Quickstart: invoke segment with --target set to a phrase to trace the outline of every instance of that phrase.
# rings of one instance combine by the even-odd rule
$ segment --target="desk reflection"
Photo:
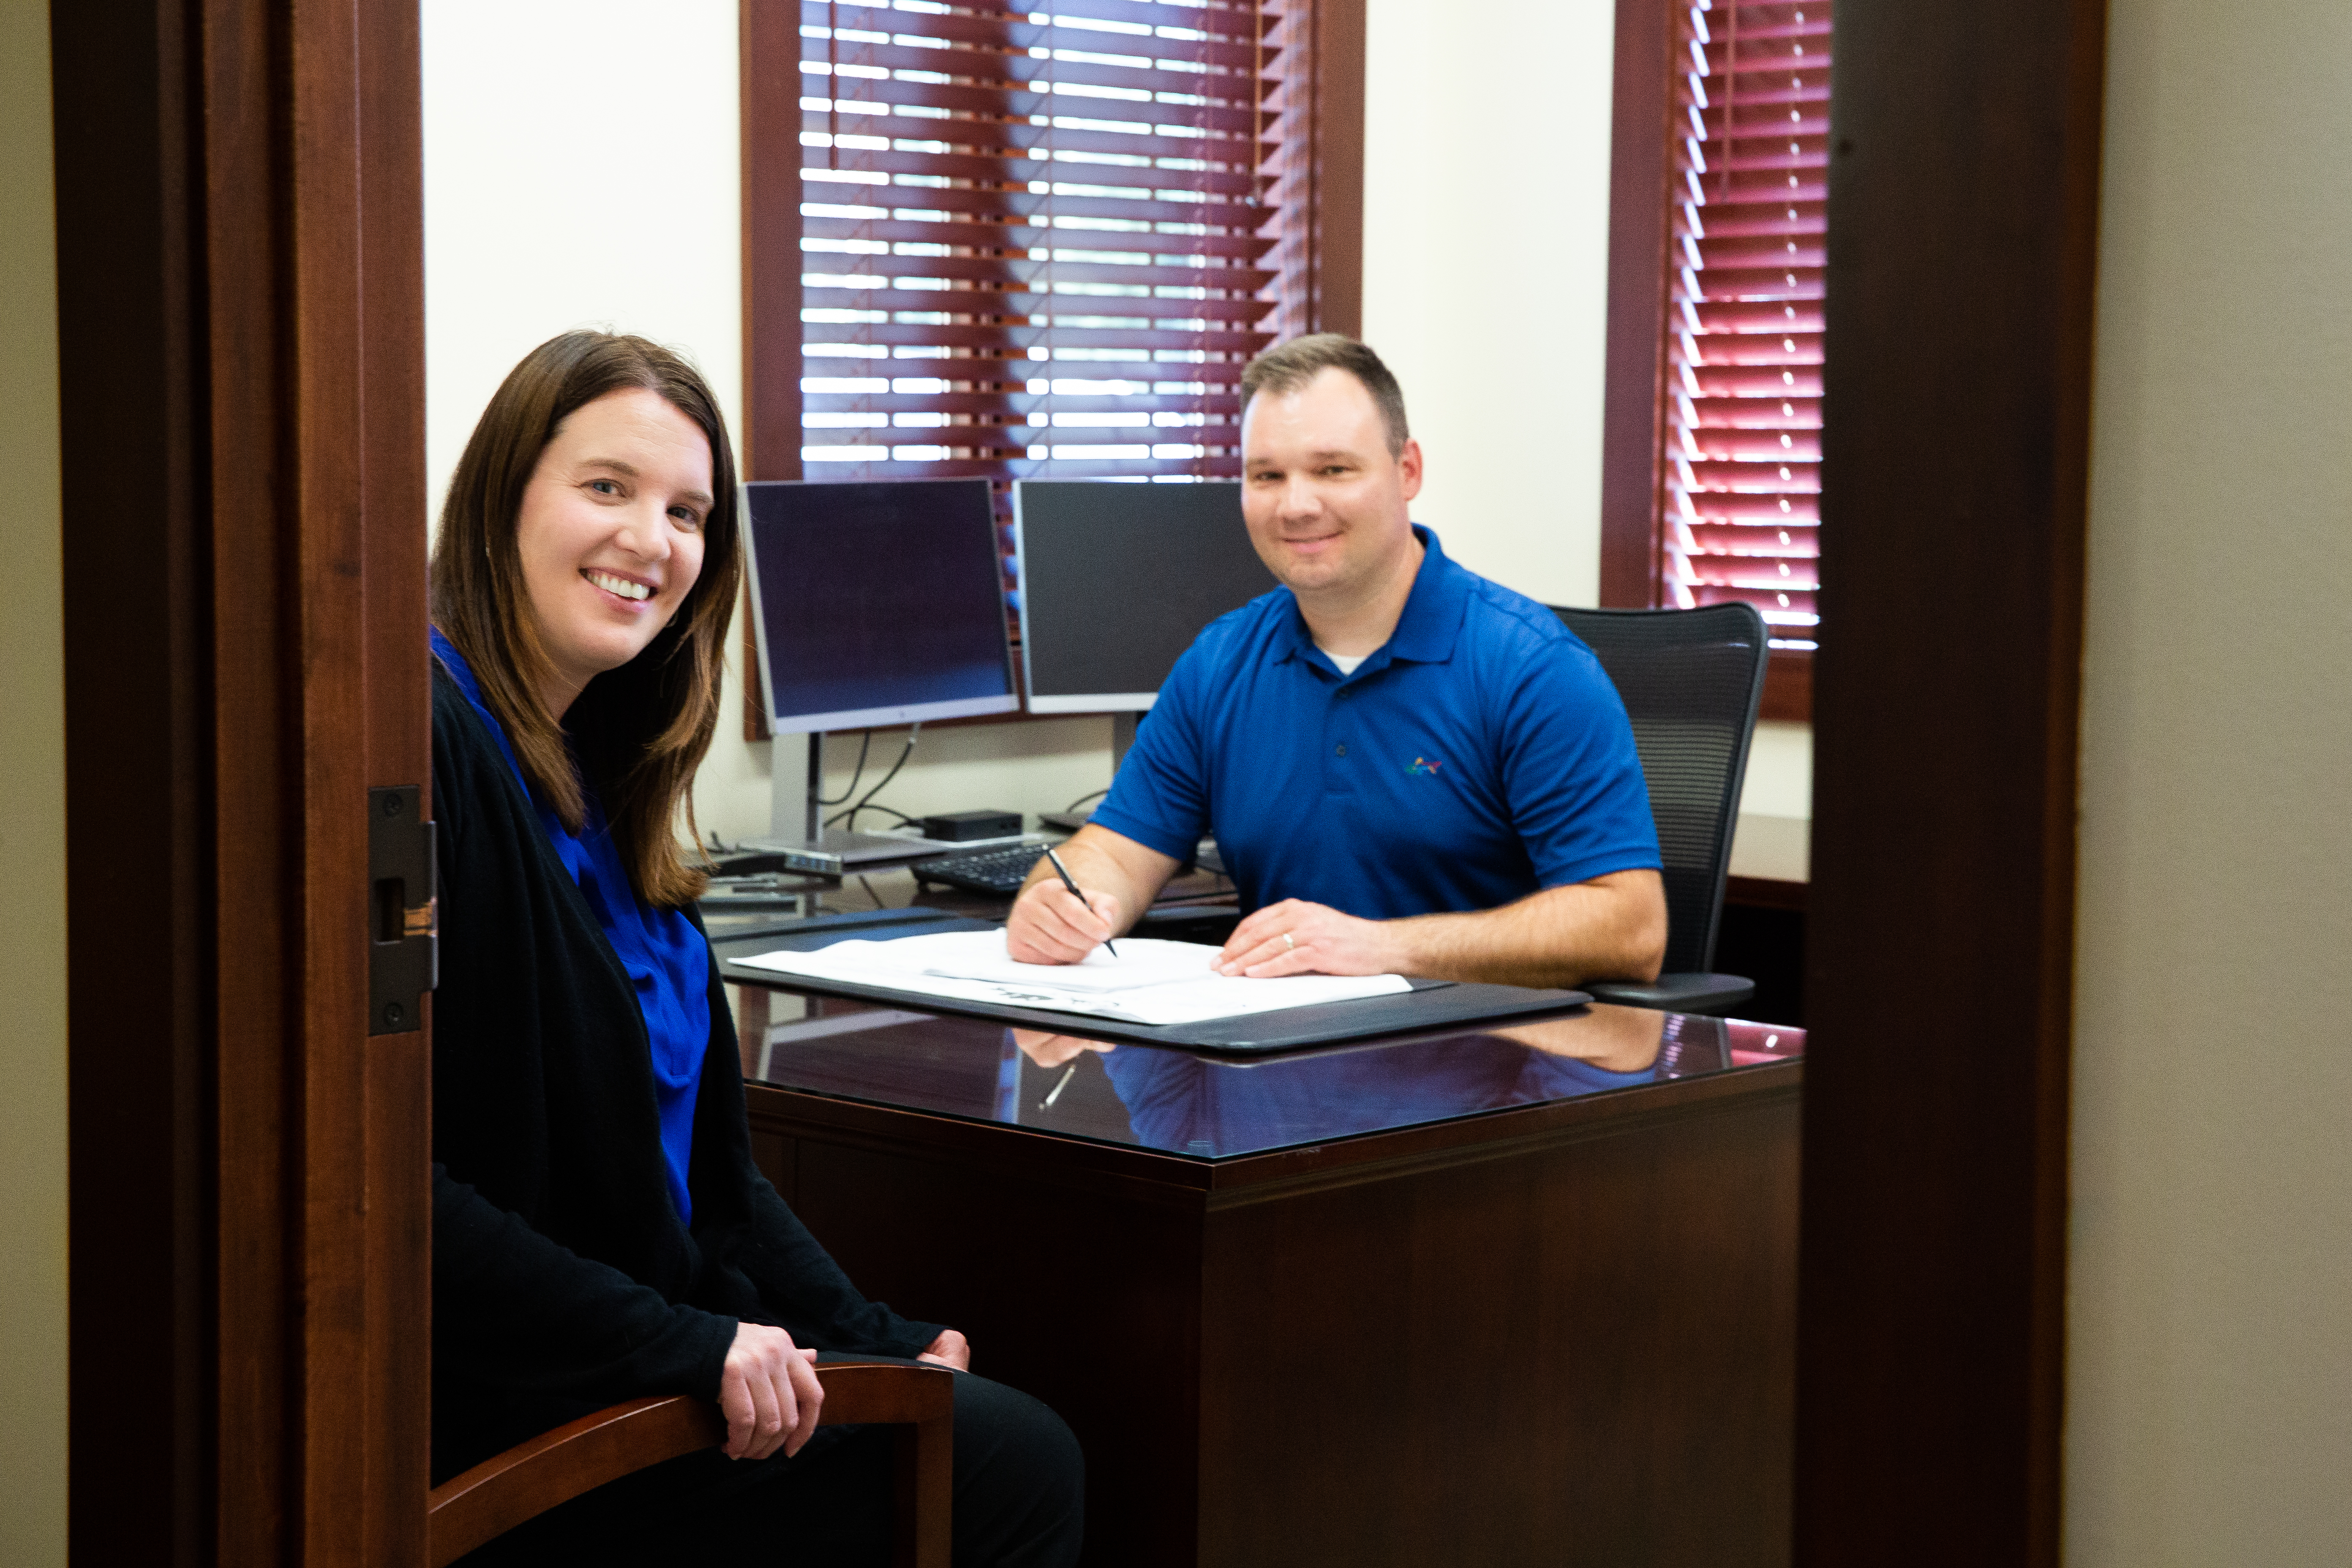
[[[782,996],[743,986],[736,998],[745,1077],[779,1087],[1135,1146],[1204,1160],[1257,1153],[1735,1069],[1801,1055],[1802,1033],[1794,1029],[1597,1005],[1564,1017],[1503,1028],[1461,1030],[1265,1058],[1231,1059],[835,1000]],[[803,1016],[772,1021],[771,1013],[798,1008]]]

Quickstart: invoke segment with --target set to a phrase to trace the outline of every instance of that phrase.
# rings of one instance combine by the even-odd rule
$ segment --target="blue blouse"
[[[682,1222],[691,1225],[692,1206],[688,1183],[696,1093],[709,1039],[709,947],[703,935],[681,910],[651,909],[635,893],[600,804],[583,781],[586,817],[579,837],[567,830],[559,816],[530,789],[503,727],[483,700],[478,680],[462,656],[436,626],[430,633],[431,646],[467,700],[485,722],[537,813],[554,851],[576,883],[633,984],[649,1039],[659,1128],[670,1192]]]

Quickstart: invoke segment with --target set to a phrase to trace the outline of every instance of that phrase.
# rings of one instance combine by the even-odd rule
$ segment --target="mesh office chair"
[[[1629,714],[1660,843],[1670,930],[1663,973],[1653,984],[1599,981],[1580,986],[1600,1000],[1688,1013],[1722,1014],[1752,997],[1755,986],[1747,978],[1710,973],[1740,792],[1767,670],[1769,642],[1765,623],[1752,605],[1734,603],[1685,611],[1553,608],[1563,623],[1592,649],[1621,695]]]

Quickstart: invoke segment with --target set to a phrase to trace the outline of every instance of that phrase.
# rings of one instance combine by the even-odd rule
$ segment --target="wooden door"
[[[52,7],[66,543],[71,1149],[71,1543],[77,1562],[408,1564],[421,1560],[427,1457],[429,1058],[421,1008],[406,1005],[391,1032],[371,1033],[371,787],[428,784],[429,708],[425,642],[421,196],[416,7],[396,0],[77,0]]]

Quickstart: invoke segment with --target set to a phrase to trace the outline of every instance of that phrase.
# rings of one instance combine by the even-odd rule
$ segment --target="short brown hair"
[[[1357,379],[1371,396],[1381,415],[1391,457],[1401,456],[1410,433],[1400,384],[1370,345],[1341,334],[1324,332],[1297,337],[1266,351],[1245,366],[1241,382],[1243,413],[1257,393],[1286,394],[1301,388],[1325,369],[1340,369]]]
[[[429,569],[431,619],[467,661],[533,789],[575,833],[585,820],[583,778],[596,791],[637,894],[653,906],[676,906],[700,896],[707,879],[687,863],[676,835],[680,810],[694,832],[690,784],[715,731],[726,640],[741,576],[738,487],[730,444],[716,401],[699,373],[679,354],[643,338],[583,330],[562,334],[535,348],[509,373],[481,416],[452,477]],[[524,493],[544,448],[572,413],[607,395],[631,389],[651,390],[692,420],[709,442],[714,500],[704,524],[701,573],[667,625],[631,663],[594,678],[565,715],[551,714],[538,693],[551,666],[530,608],[516,538]]]

